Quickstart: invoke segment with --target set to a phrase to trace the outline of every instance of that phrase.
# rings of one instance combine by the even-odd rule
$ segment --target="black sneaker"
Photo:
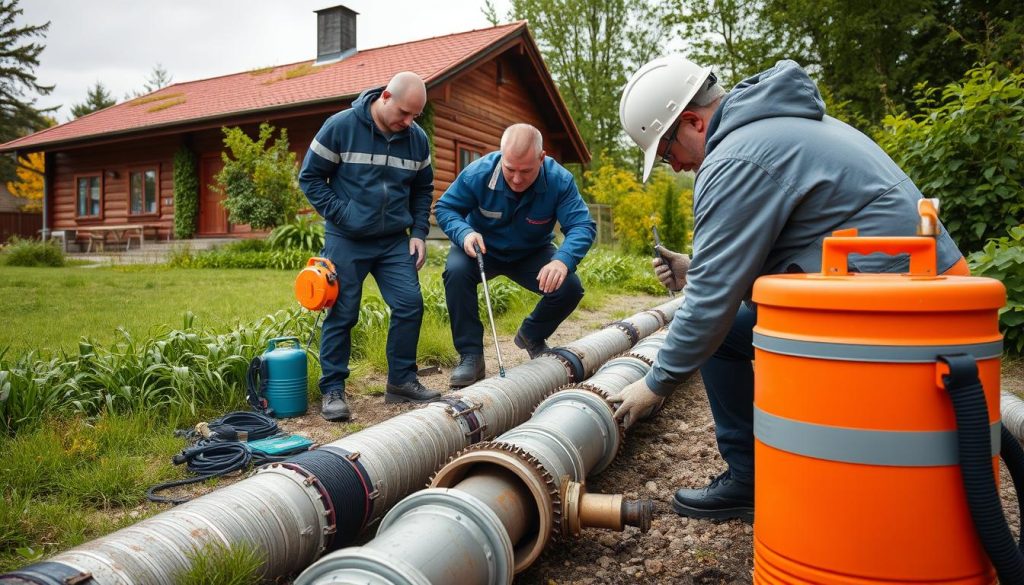
[[[441,396],[440,392],[426,388],[417,378],[413,380],[399,385],[395,385],[388,383],[386,387],[385,400],[386,403],[398,403],[402,402],[423,403],[430,402],[436,400]]]
[[[549,350],[549,349],[544,340],[537,342],[526,339],[519,331],[513,340],[516,346],[527,351],[530,359],[534,359],[538,357]]]
[[[465,354],[460,356],[460,362],[452,372],[450,379],[450,386],[453,388],[462,388],[470,385],[484,378],[485,376],[485,363],[483,355],[475,354]]]
[[[724,520],[738,518],[752,524],[754,516],[754,485],[742,483],[732,478],[728,470],[712,481],[707,487],[700,489],[680,488],[675,494],[672,504],[674,511],[683,516]]]
[[[351,412],[347,404],[344,391],[335,391],[322,395],[322,403],[321,414],[324,419],[328,421],[344,421],[350,418]]]

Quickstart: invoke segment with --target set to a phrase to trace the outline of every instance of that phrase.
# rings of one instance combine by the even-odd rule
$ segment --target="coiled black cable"
[[[210,438],[201,438],[199,431],[193,430],[181,433],[196,443],[172,458],[174,465],[185,464],[187,471],[197,476],[189,478],[161,483],[147,489],[146,496],[150,501],[177,505],[189,501],[188,497],[179,498],[160,496],[156,493],[167,489],[200,482],[267,463],[286,460],[287,456],[271,456],[252,450],[240,439],[248,441],[271,437],[280,433],[277,423],[273,418],[257,412],[235,411],[206,424]]]

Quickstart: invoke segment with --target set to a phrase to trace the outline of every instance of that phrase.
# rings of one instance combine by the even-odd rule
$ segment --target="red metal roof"
[[[318,66],[309,61],[190,82],[177,83],[152,93],[0,145],[0,151],[41,150],[40,146],[108,135],[124,133],[249,112],[276,109],[354,96],[366,88],[383,85],[398,71],[409,70],[421,76],[428,85],[502,40],[523,32],[526,21],[360,51],[338,62]]]

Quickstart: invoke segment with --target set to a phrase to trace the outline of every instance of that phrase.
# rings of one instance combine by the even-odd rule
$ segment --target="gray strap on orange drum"
[[[776,449],[813,458],[841,462],[874,465],[916,467],[957,465],[959,461],[956,431],[914,431],[862,429],[824,425],[790,419],[766,412],[754,405],[754,435],[761,442]],[[1001,447],[1000,436],[1001,422],[990,424],[991,455],[998,455]]]
[[[868,345],[833,343],[797,340],[764,335],[755,331],[753,335],[753,345],[759,349],[782,355],[834,360],[891,363],[916,363],[935,362],[938,355],[961,354],[968,354],[979,360],[1000,357],[1004,348],[1002,340],[976,344],[921,346]]]

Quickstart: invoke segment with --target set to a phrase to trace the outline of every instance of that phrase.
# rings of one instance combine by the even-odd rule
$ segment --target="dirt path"
[[[753,556],[753,527],[740,521],[718,522],[685,519],[673,513],[669,501],[678,487],[701,487],[725,468],[715,444],[712,420],[701,380],[695,376],[670,399],[658,417],[640,424],[630,433],[618,459],[600,476],[590,479],[588,487],[593,492],[623,493],[630,498],[652,498],[655,502],[655,515],[650,532],[643,534],[633,527],[621,533],[588,529],[578,539],[554,543],[531,568],[516,578],[516,584],[560,585],[623,584],[752,584]],[[324,423],[315,403],[307,416],[288,420],[282,425],[287,431],[303,433],[323,444],[413,408],[405,405],[385,405],[381,396],[354,396],[351,401],[355,416],[349,425]],[[583,336],[612,321],[664,301],[664,297],[624,296],[609,299],[601,311],[579,312],[559,330],[550,343],[558,345]],[[1004,508],[1016,536],[1019,519],[1012,483],[1004,470],[1002,479]],[[1003,387],[1024,392],[1024,360],[1004,367]],[[523,362],[527,356],[508,339],[501,342],[507,368]],[[423,379],[430,387],[446,388],[448,370]],[[487,335],[488,376],[498,374],[493,345]],[[384,382],[372,378],[364,382],[370,386]],[[362,538],[372,538],[373,526]]]

